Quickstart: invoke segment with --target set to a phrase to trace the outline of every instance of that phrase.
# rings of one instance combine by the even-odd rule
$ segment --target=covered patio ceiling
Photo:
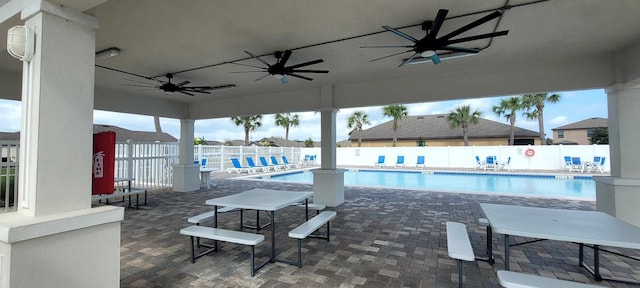
[[[58,0],[53,2],[96,16],[101,24],[96,37],[96,52],[113,46],[121,49],[120,55],[108,59],[96,58],[95,83],[95,109],[186,119],[204,119],[253,114],[264,114],[288,111],[316,111],[325,107],[342,108],[517,94],[529,92],[600,88],[637,78],[640,74],[628,72],[639,65],[622,66],[624,56],[637,47],[640,36],[640,1],[559,0],[543,1],[524,0],[392,1],[381,0],[319,1],[210,1],[111,0],[107,1]],[[372,62],[370,60],[402,51],[407,48],[363,49],[362,45],[410,45],[408,41],[384,30],[380,26],[405,27],[401,31],[419,39],[425,36],[419,25],[424,21],[434,19],[439,9],[449,9],[449,14],[438,35],[443,35],[494,11],[504,9],[504,15],[459,36],[463,37],[509,29],[507,36],[462,43],[455,46],[485,49],[475,56],[445,60],[438,65],[427,63],[398,67],[412,52]],[[307,74],[313,81],[289,77],[286,85],[271,76],[255,82],[263,73],[231,73],[257,69],[228,63],[263,66],[242,51],[248,50],[273,64],[273,52],[293,49],[288,65],[319,59],[325,62],[304,69],[330,70],[329,74]],[[163,79],[165,73],[175,73],[174,84],[188,79],[195,86],[234,84],[236,88],[191,96],[123,85],[141,82],[159,84],[150,78]],[[0,98],[20,100],[21,63],[3,51],[0,55]],[[21,22],[19,16],[0,15],[7,19],[0,26],[1,32]],[[0,37],[0,46],[5,51],[6,37]],[[617,75],[625,75],[626,79],[616,79]]]

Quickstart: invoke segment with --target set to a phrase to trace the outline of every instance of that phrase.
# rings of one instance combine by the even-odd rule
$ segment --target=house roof
[[[436,115],[408,116],[401,119],[398,124],[398,139],[411,140],[417,140],[422,139],[426,140],[447,139],[455,139],[463,137],[462,128],[452,129],[447,119],[447,114],[434,114]],[[510,136],[510,125],[482,118],[479,118],[478,124],[470,127],[468,131],[469,138],[502,138]],[[362,140],[375,140],[392,139],[392,130],[393,120],[389,121],[362,131]],[[538,132],[517,127],[515,127],[515,138],[532,137],[539,137]],[[358,137],[357,133],[352,133],[348,140],[357,141]]]
[[[281,138],[269,137],[256,141],[254,141],[251,143],[258,146],[262,146],[265,141],[269,142],[269,146],[276,147],[306,147],[305,145],[305,141],[297,140],[286,140]],[[320,147],[320,142],[317,142],[313,141],[314,147]]]
[[[9,141],[18,141],[20,137],[20,133],[18,132],[0,132],[0,140]]]
[[[137,142],[177,142],[178,140],[174,137],[167,133],[161,133],[142,131],[138,131],[130,130],[116,126],[99,124],[94,124],[93,127],[94,133],[98,133],[108,131],[112,131],[116,133],[116,142],[123,142],[130,140]],[[0,140],[13,140],[17,141],[20,137],[20,132],[0,132]]]
[[[604,128],[608,128],[608,119],[606,118],[595,117],[591,118],[572,123],[562,126],[551,129],[553,130],[568,130],[581,129]]]
[[[99,124],[94,124],[94,133],[98,133],[108,131],[114,131],[116,134],[116,142],[123,142],[129,140],[137,142],[177,142],[178,140],[174,137],[167,133],[161,133],[142,131],[138,131],[130,130],[116,126]]]

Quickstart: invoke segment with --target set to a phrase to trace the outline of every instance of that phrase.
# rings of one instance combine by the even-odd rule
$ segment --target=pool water
[[[572,179],[558,178],[553,175],[496,174],[490,173],[431,172],[427,173],[420,171],[376,171],[368,170],[348,171],[344,175],[344,186],[379,186],[383,187],[440,191],[486,193],[517,194],[588,198],[595,198],[595,181],[589,176],[577,176]],[[306,171],[274,175],[268,177],[258,177],[264,180],[269,180],[313,184],[313,173]]]

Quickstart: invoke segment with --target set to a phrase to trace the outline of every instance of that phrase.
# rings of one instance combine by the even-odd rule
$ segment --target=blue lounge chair
[[[417,156],[416,168],[425,168],[425,156]]]
[[[485,163],[485,161],[481,161],[479,156],[476,155],[475,158],[475,165],[474,170],[478,168],[480,169],[484,169]]]
[[[400,167],[400,168],[404,167],[404,156],[397,156],[397,160],[394,166],[395,168]]]
[[[264,156],[260,156],[262,157],[259,157],[260,162],[262,166],[267,168],[267,171],[272,168],[275,170],[273,171],[278,171],[281,169],[277,166],[269,164],[265,157]]]
[[[250,167],[248,167],[242,166],[237,158],[232,158],[230,159],[234,167],[227,168],[228,173],[236,172],[238,174],[245,172],[249,173],[249,174],[254,172],[254,170]]]
[[[385,157],[384,155],[380,155],[378,158],[378,162],[374,164],[374,167],[380,168],[384,167]]]
[[[488,156],[487,155],[486,160],[484,167],[484,170],[486,170],[489,168],[495,170],[497,170],[498,167],[497,162],[497,157],[495,156]]]
[[[202,168],[206,168],[207,163],[207,159],[205,158],[204,157],[201,161],[201,164]]]
[[[570,170],[572,165],[572,161],[571,156],[564,156],[564,168]]]
[[[281,157],[284,164],[285,164],[290,168],[299,168],[301,167],[299,163],[290,163],[285,155],[282,155]]]
[[[510,164],[511,157],[509,156],[507,161],[503,163],[500,163],[498,169],[498,170],[502,170],[506,168],[507,171],[511,171],[511,167]]]
[[[280,164],[275,156],[270,156],[271,161],[274,167],[277,167],[278,169],[282,168],[284,169],[288,169],[289,167],[288,165],[284,164]]]
[[[600,161],[598,163],[594,163],[594,170],[598,170],[601,173],[605,173],[605,166],[606,157],[600,157]]]
[[[309,161],[309,165],[314,165],[318,164],[316,162],[316,157],[318,156],[314,155],[310,155]]]
[[[269,171],[269,167],[259,166],[257,166],[252,158],[253,157],[246,157],[247,163],[254,171],[262,170],[263,172],[267,172]]]
[[[585,167],[581,161],[580,157],[572,157],[572,162],[569,172],[577,171],[584,172],[584,169]]]

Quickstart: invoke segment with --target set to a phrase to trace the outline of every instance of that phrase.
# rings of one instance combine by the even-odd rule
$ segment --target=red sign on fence
[[[98,133],[93,135],[93,145],[92,186],[92,195],[103,194],[112,194],[114,190],[115,151],[116,133],[112,131]]]

